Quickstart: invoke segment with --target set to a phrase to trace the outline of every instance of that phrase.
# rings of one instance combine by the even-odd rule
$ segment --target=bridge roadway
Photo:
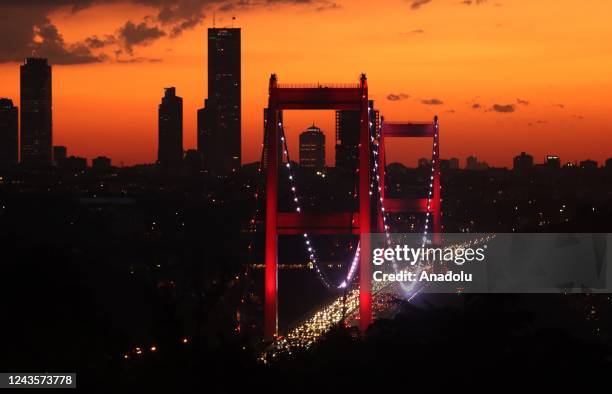
[[[343,295],[337,296],[330,302],[317,309],[310,315],[283,336],[279,336],[260,356],[260,361],[266,363],[272,361],[280,354],[291,354],[294,349],[307,349],[339,322],[344,321],[347,326],[357,325],[359,320],[359,288],[352,288]],[[389,283],[375,282],[373,286],[373,308],[376,315],[389,314],[391,309],[397,304],[393,301],[399,298],[404,298],[411,303],[424,289],[423,285],[418,285],[408,292],[396,282]],[[489,241],[495,235],[488,235],[469,242],[471,246]],[[465,247],[464,243],[448,246],[454,248]]]

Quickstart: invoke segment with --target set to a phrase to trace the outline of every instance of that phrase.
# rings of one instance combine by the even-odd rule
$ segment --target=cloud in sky
[[[487,2],[487,0],[463,0],[461,3],[468,6],[473,5],[479,5],[483,4]]]
[[[431,0],[411,0],[410,8],[413,10],[416,10],[422,7],[422,6],[431,2]]]
[[[427,99],[421,100],[421,103],[427,105],[440,105],[444,104],[442,100],[435,98],[431,98],[433,99]]]
[[[528,101],[523,99],[517,98],[517,103],[523,105],[527,106],[531,103]]]
[[[410,0],[410,7],[412,10],[416,10],[429,3],[431,3],[431,0]],[[488,0],[462,0],[460,3],[467,6],[478,5],[486,4]],[[309,0],[304,0],[307,1]],[[500,4],[495,4],[498,5]]]
[[[202,23],[205,17],[205,10],[212,6],[220,10],[237,8],[268,7],[281,4],[300,4],[318,11],[337,8],[337,3],[328,0],[149,0],[2,0],[0,4],[0,37],[11,37],[0,41],[0,63],[21,61],[34,53],[38,56],[46,57],[54,64],[78,64],[100,62],[110,59],[103,50],[110,45],[116,47],[113,51],[134,55],[135,47],[148,45],[163,37],[176,37],[186,30],[192,29]],[[62,34],[50,19],[50,15],[57,11],[67,11],[75,14],[84,9],[101,4],[135,4],[150,8],[154,12],[147,11],[140,21],[127,20],[113,32],[98,32],[80,41],[69,43],[65,41]]]
[[[341,8],[340,4],[330,1],[328,2],[322,2],[322,4],[318,6],[315,10],[319,12],[324,11],[330,10],[337,9]]]
[[[392,101],[399,101],[404,100],[410,98],[410,95],[409,95],[405,93],[400,93],[396,94],[392,93],[387,95],[387,100]]]
[[[81,42],[73,44],[67,44],[55,25],[46,20],[42,25],[34,27],[34,40],[29,47],[31,53],[40,54],[44,54],[50,58],[57,59],[56,64],[73,64],[94,63],[106,60],[106,55],[94,55],[86,43]]]
[[[491,108],[490,110],[494,112],[503,113],[511,113],[515,112],[516,108],[515,105],[511,104],[505,104],[507,105],[501,104],[494,104]]]
[[[128,53],[133,54],[133,47],[138,45],[143,46],[149,45],[157,39],[166,35],[167,34],[158,27],[154,25],[150,26],[144,21],[140,23],[136,24],[131,21],[127,21],[118,31],[119,37]]]
[[[116,44],[116,39],[114,35],[105,35],[104,37],[100,37],[96,35],[85,38],[85,43],[89,48],[96,49],[103,48],[109,45]]]
[[[529,121],[528,126],[531,126],[530,127],[534,125],[541,125],[548,124],[548,121],[542,120],[535,120],[537,121],[530,122]]]

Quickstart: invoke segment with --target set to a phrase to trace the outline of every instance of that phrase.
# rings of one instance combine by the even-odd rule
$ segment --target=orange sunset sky
[[[436,113],[440,116],[442,157],[460,157],[463,166],[465,157],[472,154],[494,166],[511,166],[512,156],[527,150],[540,163],[547,154],[558,154],[564,162],[591,158],[601,162],[612,155],[612,3],[608,0],[500,0],[496,1],[424,0],[253,1],[143,0],[132,2],[116,0],[86,2],[65,0],[52,7],[42,0],[6,0],[0,7],[0,33],[5,43],[0,45],[0,97],[9,97],[19,106],[19,60],[36,48],[37,55],[48,56],[53,64],[53,145],[68,145],[69,154],[92,158],[98,155],[110,156],[116,165],[154,162],[157,149],[157,108],[165,87],[173,85],[184,99],[184,149],[196,147],[196,112],[206,96],[206,28],[212,26],[212,12],[216,10],[216,27],[228,26],[236,15],[235,27],[242,27],[243,163],[258,160],[262,136],[262,108],[266,105],[268,77],[277,72],[280,82],[357,82],[360,72],[367,73],[371,97],[387,120],[430,120]],[[333,165],[333,112],[286,113],[286,122],[294,159],[297,159],[297,134],[315,121],[327,134],[328,162]],[[414,142],[390,143],[389,160],[415,165],[418,157],[429,155],[429,144]]]

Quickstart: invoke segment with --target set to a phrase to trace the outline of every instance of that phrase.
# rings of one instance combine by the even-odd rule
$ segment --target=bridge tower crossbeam
[[[380,195],[383,200],[386,213],[430,213],[433,217],[432,222],[433,244],[440,244],[441,222],[441,180],[439,130],[438,119],[437,115],[431,123],[398,123],[381,121],[379,140],[378,167],[382,174],[379,181]],[[424,198],[411,199],[385,198],[385,144],[386,138],[429,138],[433,138],[432,155],[432,164],[433,168],[431,178],[431,194]],[[384,222],[382,216],[384,212],[378,210],[377,226],[380,232],[384,231]]]

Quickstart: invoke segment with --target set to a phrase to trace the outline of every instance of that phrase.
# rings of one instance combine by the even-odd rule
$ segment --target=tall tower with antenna
[[[208,29],[207,41],[208,45],[208,97],[205,101],[205,106],[198,113],[198,149],[203,158],[205,170],[218,175],[227,175],[238,170],[241,164],[241,28],[218,28],[214,27]],[[217,20],[213,18],[213,26]]]

